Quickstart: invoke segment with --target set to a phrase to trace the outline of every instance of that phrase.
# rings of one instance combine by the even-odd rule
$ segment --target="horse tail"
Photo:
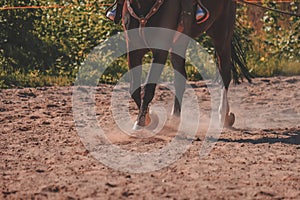
[[[255,77],[250,73],[246,63],[246,55],[244,50],[242,47],[240,34],[236,31],[234,31],[233,37],[231,43],[231,59],[233,64],[232,69],[233,79],[235,84],[239,84],[240,82],[240,78],[242,81],[244,76],[248,81],[250,83],[251,83],[251,79]]]

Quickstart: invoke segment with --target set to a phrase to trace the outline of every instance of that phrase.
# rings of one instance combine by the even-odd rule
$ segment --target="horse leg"
[[[233,124],[235,120],[234,114],[233,113],[229,113],[230,109],[228,99],[228,89],[232,78],[231,74],[231,70],[233,66],[233,64],[231,61],[231,50],[230,52],[231,45],[230,47],[231,39],[228,43],[230,44],[223,46],[226,47],[222,50],[218,48],[216,48],[217,55],[219,62],[219,71],[223,81],[223,85],[221,89],[221,100],[219,108],[219,116],[220,122],[223,122],[225,127],[231,127]]]
[[[175,116],[180,117],[183,95],[185,91],[186,83],[187,76],[185,68],[185,57],[183,57],[186,53],[187,46],[189,42],[189,38],[184,36],[185,37],[179,37],[173,45],[171,51],[171,61],[174,71],[174,79],[175,95],[173,108],[172,115]]]
[[[172,114],[175,116],[180,117],[181,111],[182,102],[184,91],[185,93],[186,79],[187,77],[185,67],[185,59],[176,54],[172,53],[171,54],[171,60],[174,71],[174,81],[175,93],[173,109]]]
[[[229,112],[230,110],[227,94],[228,94],[228,90],[232,77],[231,72],[233,65],[231,58],[231,45],[235,20],[235,5],[230,1],[224,9],[225,11],[221,14],[219,19],[215,21],[215,22],[212,26],[207,32],[213,39],[218,60],[219,71],[223,81],[223,85],[221,89],[221,100],[219,108],[219,118],[220,122],[224,123],[224,127],[231,127],[235,120],[234,114]]]
[[[130,87],[129,91],[132,98],[135,102],[137,106],[138,109],[140,109],[141,105],[141,85],[142,65],[142,60],[143,56],[147,53],[148,50],[144,50],[140,49],[142,50],[137,50],[129,52],[128,55],[129,70],[130,80]]]
[[[161,74],[163,70],[163,65],[165,64],[168,54],[168,52],[163,50],[154,50],[153,53],[153,60],[146,81],[144,88],[144,95],[141,104],[138,117],[136,124],[137,126],[144,127],[150,124],[151,120],[149,116],[149,105],[152,100],[153,100],[156,86]]]
[[[230,44],[228,47],[224,48],[225,50],[221,51],[220,49],[216,48],[217,55],[219,62],[219,71],[223,81],[223,84],[221,90],[221,100],[219,108],[219,118],[220,122],[224,123],[225,128],[226,127],[230,127],[233,125],[235,118],[234,120],[234,115],[233,113],[229,113],[230,109],[228,99],[228,89],[232,78],[231,73],[232,64],[231,59]]]
[[[232,127],[232,126],[234,123],[235,119],[235,115],[233,113],[229,112],[230,110],[228,100],[227,93],[228,95],[228,86],[223,86],[221,90],[221,102],[219,108],[219,118],[220,122],[223,122],[225,127]]]

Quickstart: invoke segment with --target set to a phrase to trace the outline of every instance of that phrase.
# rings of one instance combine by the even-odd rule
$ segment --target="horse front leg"
[[[163,67],[166,61],[168,53],[167,51],[159,50],[155,50],[157,51],[153,51],[153,60],[146,81],[144,88],[144,93],[141,104],[138,117],[135,125],[135,129],[139,129],[139,128],[148,126],[151,122],[151,120],[149,114],[149,104],[150,104],[154,97],[156,86],[163,70]]]
[[[131,97],[134,101],[136,104],[138,109],[140,109],[142,100],[141,99],[141,85],[142,65],[142,60],[143,56],[147,53],[147,50],[136,50],[128,53],[129,72],[130,78],[130,86],[129,90]]]

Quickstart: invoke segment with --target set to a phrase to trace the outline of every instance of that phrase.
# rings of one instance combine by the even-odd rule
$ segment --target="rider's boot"
[[[106,15],[110,20],[114,21],[115,24],[118,24],[122,18],[122,11],[124,3],[125,0],[118,0],[116,6],[116,7],[112,8],[114,9],[108,11]]]
[[[200,21],[205,15],[205,14],[202,8],[198,5],[197,4],[196,17],[196,21]]]

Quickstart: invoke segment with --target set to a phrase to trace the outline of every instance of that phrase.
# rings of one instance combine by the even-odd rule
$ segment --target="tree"
[[[55,55],[51,56],[49,52],[54,52],[55,46],[46,43],[39,38],[34,32],[35,22],[40,20],[40,10],[30,9],[14,9],[12,10],[4,10],[0,11],[0,43],[1,61],[2,59],[1,67],[5,70],[11,72],[15,71],[19,71],[23,73],[27,73],[32,70],[39,70],[44,71],[55,62]],[[10,6],[39,5],[40,1],[32,1],[28,0],[24,1],[9,1],[5,0],[0,3],[1,7],[9,5]]]

